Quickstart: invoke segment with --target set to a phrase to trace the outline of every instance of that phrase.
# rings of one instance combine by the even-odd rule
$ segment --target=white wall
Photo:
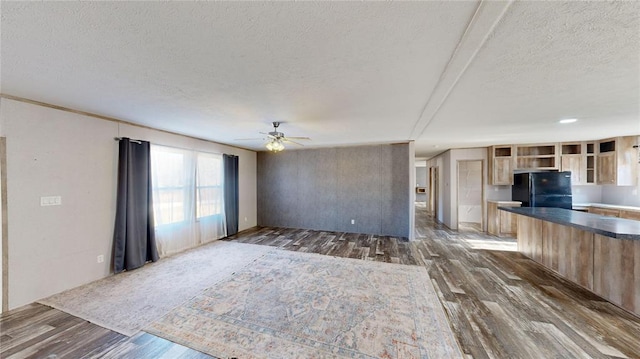
[[[472,148],[470,149],[455,149],[449,150],[427,161],[427,168],[436,165],[440,166],[440,192],[442,215],[438,220],[442,221],[446,226],[452,229],[457,229],[457,161],[464,160],[483,160],[484,197],[484,204],[488,200],[511,200],[511,186],[498,186],[488,185],[487,168],[487,148]],[[486,204],[483,209],[483,226],[486,231]]]
[[[110,275],[115,204],[117,157],[117,143],[113,137],[128,137],[151,141],[152,143],[213,152],[234,154],[240,156],[240,231],[256,225],[256,153],[231,147],[158,131],[90,117],[2,98],[0,104],[1,135],[6,137],[7,147],[8,227],[9,255],[9,308],[15,308],[42,298]],[[40,207],[40,196],[62,196],[62,206]],[[96,256],[105,255],[105,263],[97,263]]]
[[[640,207],[640,186],[624,186],[602,185],[602,199],[601,203],[622,205],[629,206],[635,206]]]
[[[572,186],[572,202],[575,204],[598,203],[602,202],[602,186],[592,185],[580,185],[576,186]]]

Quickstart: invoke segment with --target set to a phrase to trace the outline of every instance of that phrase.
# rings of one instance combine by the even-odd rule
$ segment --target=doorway
[[[429,204],[428,208],[431,215],[437,219],[438,219],[439,205],[438,177],[438,167],[434,166],[429,168]]]
[[[483,232],[483,211],[484,193],[483,164],[483,160],[459,160],[457,163],[457,217],[458,231],[462,231]]]

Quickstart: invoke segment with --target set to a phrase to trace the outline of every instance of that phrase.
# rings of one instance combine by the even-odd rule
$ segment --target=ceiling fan
[[[304,145],[293,140],[312,140],[308,137],[286,137],[284,133],[278,131],[278,127],[280,126],[281,122],[274,121],[273,124],[274,130],[268,133],[260,132],[262,134],[266,135],[268,141],[264,146],[270,151],[275,152],[279,152],[285,149],[284,143],[289,143],[301,146],[305,146]],[[263,140],[266,138],[248,138],[246,139],[236,139],[239,140]]]

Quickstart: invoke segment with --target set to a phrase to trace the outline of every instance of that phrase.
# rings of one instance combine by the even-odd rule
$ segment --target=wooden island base
[[[517,232],[518,250],[525,255],[546,267],[551,269],[570,281],[575,282],[615,304],[640,316],[640,240],[634,239],[623,239],[613,238],[574,227],[518,214],[517,219]]]

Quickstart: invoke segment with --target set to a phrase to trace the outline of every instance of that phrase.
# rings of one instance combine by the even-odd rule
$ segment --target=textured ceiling
[[[308,146],[317,147],[415,140],[417,156],[427,157],[448,148],[484,146],[489,144],[593,139],[616,135],[640,134],[640,2],[481,2],[477,1],[379,2],[1,2],[1,93],[122,119],[126,121],[257,150],[263,149],[261,141],[234,141],[238,138],[259,137],[258,131],[270,131],[270,121],[282,121],[281,131],[291,136],[310,136]],[[577,124],[560,126],[556,121],[570,116],[581,119]]]

